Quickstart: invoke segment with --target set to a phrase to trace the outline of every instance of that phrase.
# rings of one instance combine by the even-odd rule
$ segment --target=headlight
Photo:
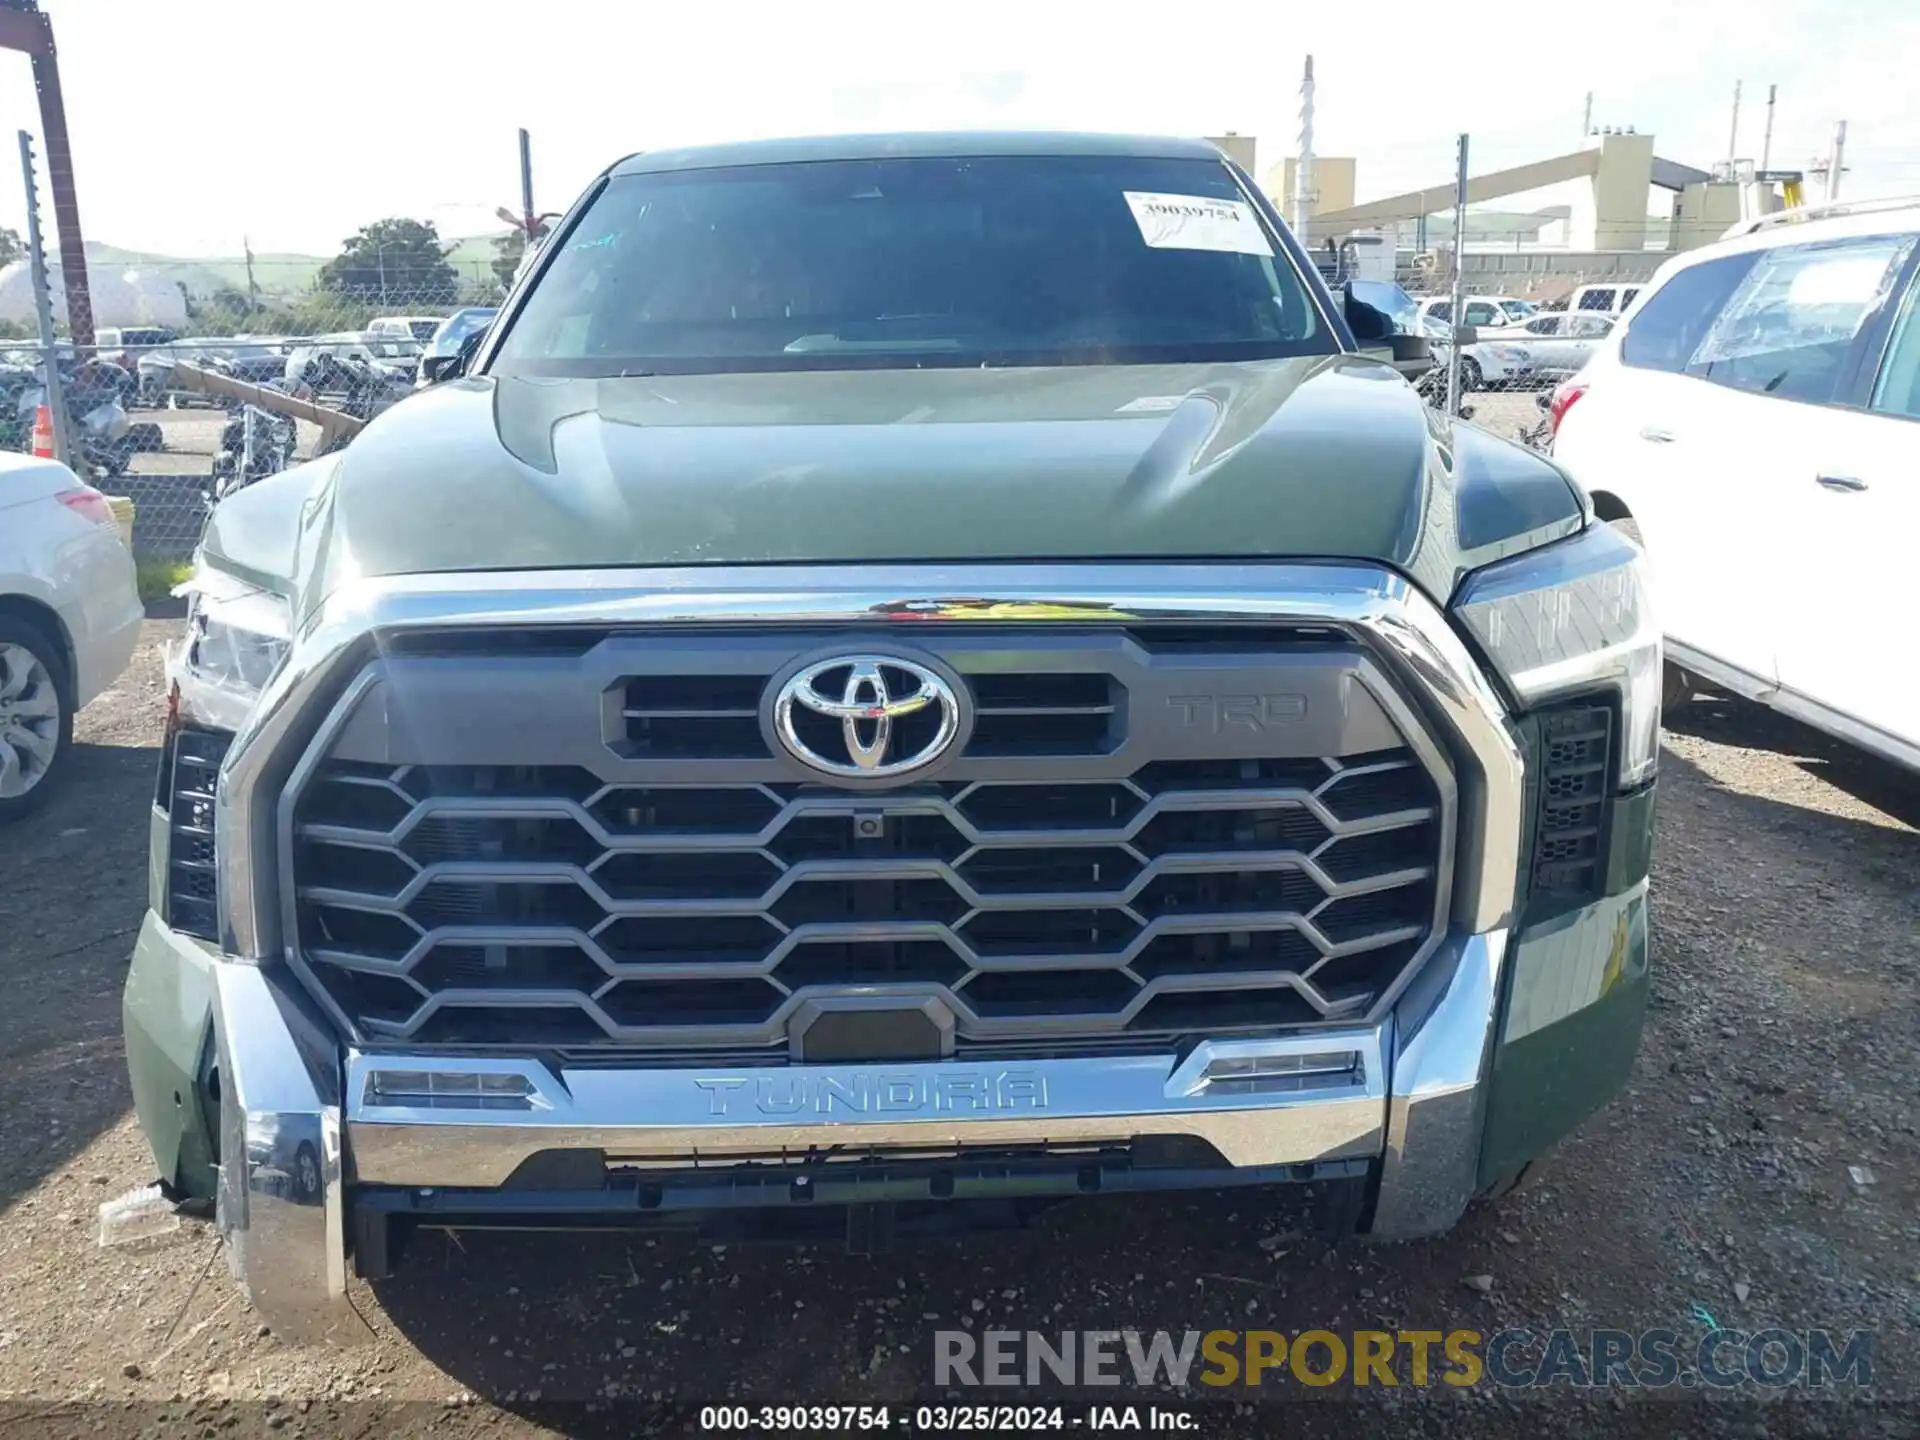
[[[1639,785],[1653,776],[1658,753],[1662,662],[1661,636],[1648,605],[1638,547],[1612,526],[1596,522],[1576,537],[1489,566],[1470,577],[1454,609],[1518,700],[1528,707],[1584,691],[1616,692],[1622,721],[1618,782],[1624,789]]]
[[[290,611],[285,598],[254,587],[224,573],[202,567],[182,589],[191,596],[186,635],[171,667],[181,714],[203,726],[236,732],[285,658],[290,644]]]

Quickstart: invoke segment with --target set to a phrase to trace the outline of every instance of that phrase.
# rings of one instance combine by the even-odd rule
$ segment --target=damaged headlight
[[[1455,611],[1520,704],[1528,708],[1582,692],[1614,692],[1620,708],[1621,736],[1617,783],[1631,789],[1653,778],[1659,745],[1662,658],[1661,636],[1649,607],[1639,547],[1611,525],[1596,522],[1577,536],[1489,566],[1470,577],[1455,605]]]
[[[203,726],[230,732],[238,730],[285,659],[290,646],[290,608],[285,597],[257,588],[229,575],[203,567],[179,590],[191,597],[186,633],[171,667],[180,716]]]

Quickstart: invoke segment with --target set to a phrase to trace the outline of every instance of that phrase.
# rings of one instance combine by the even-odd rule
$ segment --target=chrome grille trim
[[[404,577],[351,585],[308,619],[292,656],[229,751],[220,789],[223,949],[238,959],[286,958],[304,969],[284,922],[292,897],[279,892],[283,858],[275,802],[328,715],[339,716],[367,679],[361,665],[387,637],[447,629],[748,623],[762,626],[880,622],[905,614],[960,623],[1033,626],[1061,623],[1062,612],[1113,623],[1326,623],[1360,639],[1420,703],[1460,770],[1460,840],[1451,892],[1456,928],[1481,930],[1505,921],[1512,906],[1522,778],[1520,755],[1498,699],[1436,608],[1397,576],[1365,566],[1177,566],[1083,565],[1079,566],[871,567],[854,573],[831,569],[697,570]]]

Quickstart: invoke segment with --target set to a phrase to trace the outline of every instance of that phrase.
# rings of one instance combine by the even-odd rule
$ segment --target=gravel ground
[[[835,1251],[718,1247],[682,1236],[420,1237],[398,1277],[355,1293],[378,1338],[345,1352],[290,1348],[265,1331],[237,1297],[206,1228],[108,1250],[94,1239],[99,1202],[151,1178],[151,1161],[130,1117],[119,1039],[119,988],[144,901],[145,819],[161,716],[159,648],[178,622],[153,621],[126,679],[80,717],[74,782],[33,827],[0,836],[9,876],[0,901],[0,1401],[0,1424],[76,1417],[98,1428],[271,1426],[292,1433],[508,1434],[653,1428],[640,1404],[931,1399],[932,1331],[956,1328],[1320,1328],[1703,1327],[1702,1312],[1742,1329],[1871,1328],[1881,1412],[1829,1398],[1755,1410],[1619,1392],[1587,1398],[1436,1391],[1373,1416],[1373,1427],[1413,1433],[1913,1433],[1920,1248],[1915,1202],[1916,961],[1920,961],[1920,794],[1908,781],[1759,711],[1708,700],[1677,718],[1664,754],[1655,900],[1656,976],[1647,1038],[1628,1092],[1551,1158],[1541,1179],[1436,1241],[1397,1247],[1326,1244],[1291,1233],[1277,1202],[1246,1193],[1084,1201],[1049,1213],[1034,1229],[856,1258]],[[1264,1433],[1271,1408],[1213,1405],[1201,1433]],[[1349,1406],[1292,1406],[1289,1425],[1335,1433],[1353,1424]]]

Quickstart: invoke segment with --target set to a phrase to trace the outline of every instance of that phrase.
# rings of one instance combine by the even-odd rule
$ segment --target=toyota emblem
[[[961,728],[962,710],[955,686],[927,666],[893,656],[864,654],[833,657],[804,666],[778,689],[772,704],[772,728],[781,745],[801,763],[821,773],[843,779],[876,780],[906,775],[930,766],[951,747]]]

